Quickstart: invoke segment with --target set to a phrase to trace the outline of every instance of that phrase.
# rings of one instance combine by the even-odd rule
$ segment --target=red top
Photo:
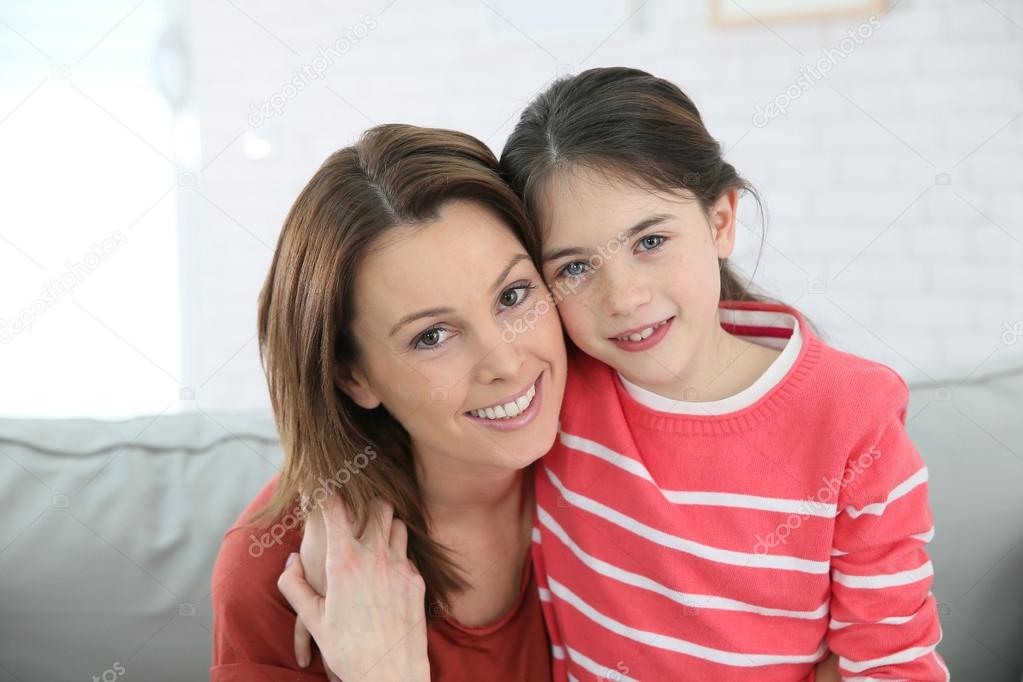
[[[211,678],[213,682],[293,681],[303,682],[326,679],[322,659],[315,647],[311,666],[301,670],[295,661],[293,635],[296,614],[275,585],[289,554],[300,550],[301,529],[287,516],[269,530],[244,526],[241,521],[269,500],[277,481],[277,476],[263,488],[225,535],[212,576],[213,636]],[[428,630],[428,650],[433,680],[479,680],[544,682],[551,680],[550,647],[544,625],[532,563],[525,560],[519,598],[511,610],[497,622],[483,627],[465,627],[449,616],[434,619]]]

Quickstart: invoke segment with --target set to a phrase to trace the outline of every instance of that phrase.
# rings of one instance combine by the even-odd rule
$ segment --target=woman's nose
[[[496,326],[493,332],[481,338],[480,358],[476,363],[478,379],[484,383],[488,383],[501,379],[514,379],[520,377],[523,357],[520,347],[523,342],[518,335],[509,335],[502,333],[504,329]]]

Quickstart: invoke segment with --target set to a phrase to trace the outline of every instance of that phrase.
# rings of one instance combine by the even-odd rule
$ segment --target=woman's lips
[[[638,341],[625,340],[613,337],[608,339],[619,348],[628,352],[640,352],[652,348],[662,341],[672,326],[675,318],[673,315],[672,317],[660,323],[649,337]]]
[[[501,431],[509,431],[516,430],[525,426],[534,420],[538,414],[542,403],[543,394],[542,387],[544,377],[547,373],[543,371],[533,384],[536,392],[532,400],[525,410],[514,417],[510,417],[494,419],[480,418],[468,413],[463,413],[465,417],[482,426]]]

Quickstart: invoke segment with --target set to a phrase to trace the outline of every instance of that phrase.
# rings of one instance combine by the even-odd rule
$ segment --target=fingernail
[[[286,561],[286,568],[290,567],[290,566],[293,562],[296,556],[296,553],[290,553]]]
[[[300,667],[306,667],[310,664],[308,658],[303,655],[299,656],[298,656],[297,660]]]

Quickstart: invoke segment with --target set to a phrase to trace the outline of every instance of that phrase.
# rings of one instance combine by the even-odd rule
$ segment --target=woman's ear
[[[335,384],[358,405],[365,409],[373,409],[381,405],[381,400],[377,397],[364,373],[357,368],[339,366],[335,371]]]
[[[729,257],[734,249],[737,215],[738,189],[732,188],[723,193],[708,210],[708,218],[718,259],[723,260]]]

